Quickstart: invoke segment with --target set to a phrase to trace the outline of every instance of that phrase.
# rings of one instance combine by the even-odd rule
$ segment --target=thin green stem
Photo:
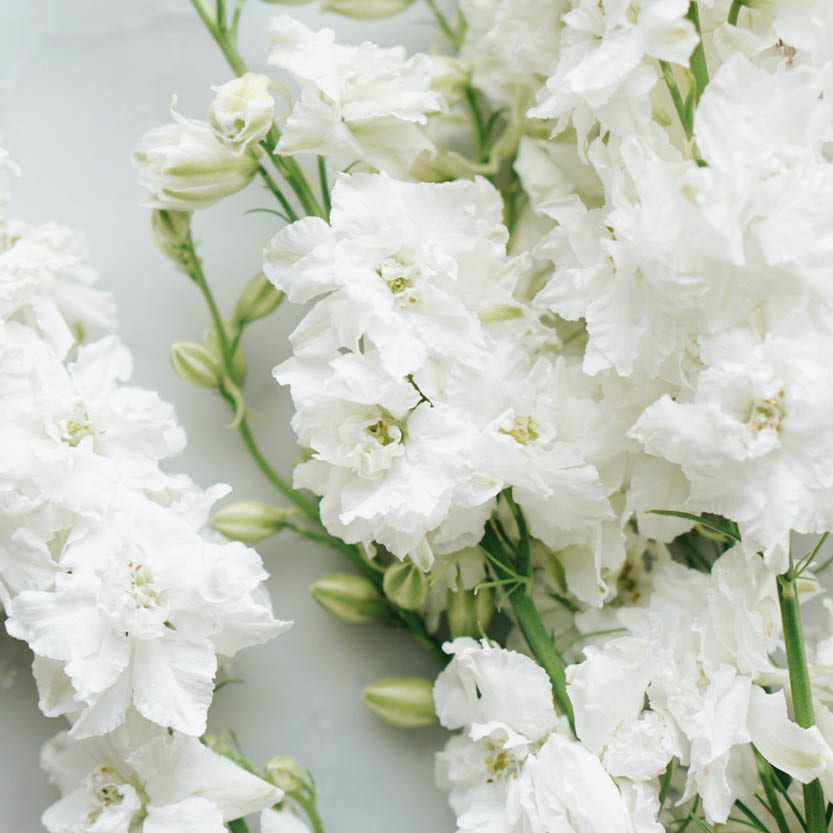
[[[790,833],[790,828],[782,809],[773,780],[774,777],[772,767],[759,751],[753,745],[753,750],[759,775],[768,801],[769,809],[779,829],[780,833]]]
[[[659,803],[659,808],[657,811],[657,818],[658,818],[664,807],[670,787],[675,765],[675,759],[672,757],[668,764],[665,772],[662,778],[658,797]]]
[[[476,160],[480,163],[486,163],[489,157],[487,132],[480,109],[477,92],[471,85],[466,85],[465,90],[465,97],[471,113],[474,130]]]
[[[507,594],[524,637],[539,664],[543,667],[550,679],[556,699],[562,711],[567,717],[571,727],[575,732],[574,713],[567,691],[564,660],[544,626],[534,603],[523,584],[519,583],[515,589]],[[507,573],[517,575],[508,560],[507,555],[494,532],[488,528],[481,545],[496,561],[500,562]]]
[[[733,0],[728,15],[727,22],[731,25],[735,25],[736,27],[741,8],[747,5],[746,0]]]
[[[777,586],[795,721],[803,728],[808,728],[814,725],[815,721],[811,686],[804,645],[799,603],[794,572],[791,564],[790,570],[777,578]],[[817,779],[803,786],[807,833],[825,833],[827,827],[825,815],[825,801],[820,781]]]
[[[696,0],[691,1],[686,16],[694,25],[700,40],[690,56],[690,66],[694,81],[694,92],[690,111],[693,124],[693,114],[699,101],[700,97],[708,84],[709,77],[702,37],[699,15],[699,8]]]
[[[315,800],[306,798],[298,793],[292,793],[291,798],[297,802],[302,808],[309,819],[313,827],[313,833],[324,833],[324,827],[316,806]]]
[[[687,138],[690,139],[692,134],[692,126],[689,120],[689,115],[674,75],[672,66],[668,61],[660,60],[659,63],[663,76],[673,103]]]
[[[249,828],[244,818],[240,818],[238,819],[227,821],[227,826],[231,833],[249,833]]]
[[[327,177],[326,160],[322,155],[318,155],[317,162],[318,172],[324,210],[326,215],[324,219],[329,221],[329,217],[331,209],[331,205],[329,187]]]
[[[439,27],[451,45],[455,50],[459,50],[462,44],[462,33],[454,30],[435,0],[425,0],[434,15]]]
[[[280,189],[278,185],[271,176],[267,168],[258,163],[258,173],[261,175],[269,191],[276,197],[283,208],[290,222],[294,222],[299,219],[297,214]]]

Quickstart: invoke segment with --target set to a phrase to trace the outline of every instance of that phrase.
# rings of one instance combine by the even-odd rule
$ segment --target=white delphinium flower
[[[555,71],[560,47],[560,18],[569,6],[566,0],[463,0],[459,5],[467,23],[460,54],[464,62],[471,67],[471,83],[484,92],[495,102],[512,108],[513,118],[523,119],[526,111],[535,101],[535,94]]]
[[[189,212],[212,205],[223,198],[244,188],[254,177],[258,164],[252,153],[238,153],[219,140],[208,123],[182,117],[172,108],[174,122],[148,131],[133,154],[133,162],[138,172],[139,184],[149,192],[144,205],[155,208]]]
[[[833,437],[828,429],[833,400],[833,375],[826,357],[832,337],[799,322],[799,335],[792,328],[788,334],[760,336],[748,329],[737,329],[701,341],[701,357],[706,366],[699,375],[691,401],[676,401],[666,395],[648,408],[630,432],[644,444],[647,451],[679,464],[691,485],[691,494],[684,507],[695,512],[717,512],[738,522],[751,550],[762,549],[775,572],[786,570],[789,532],[822,532],[833,527],[833,509],[830,498],[833,481]]]
[[[215,88],[216,95],[209,108],[209,122],[217,138],[239,156],[265,138],[273,124],[274,102],[269,91],[271,80],[265,75],[253,73],[247,73]]]
[[[326,28],[315,32],[291,17],[281,16],[270,22],[271,44],[269,63],[287,71],[301,86],[301,95],[286,120],[277,149],[281,154],[316,153],[328,157],[336,167],[343,169],[359,160],[397,177],[405,177],[416,159],[423,151],[431,151],[434,147],[424,130],[428,114],[441,112],[445,107],[442,95],[430,88],[434,76],[443,73],[442,64],[422,53],[407,58],[404,47],[382,48],[369,42],[354,46],[335,44],[335,31]]]
[[[435,705],[440,722],[448,729],[463,729],[462,733],[451,738],[437,758],[437,779],[440,786],[449,792],[449,800],[458,817],[458,827],[460,831],[507,833],[516,829],[506,812],[507,793],[518,776],[525,759],[561,723],[553,707],[553,696],[549,680],[543,669],[526,656],[462,636],[443,647],[454,657],[437,679],[434,690]]]
[[[540,104],[529,112],[531,116],[557,120],[555,132],[561,132],[570,120],[576,129],[580,152],[585,147],[588,132],[598,119],[603,130],[620,134],[645,131],[651,121],[650,93],[658,79],[652,58],[685,65],[699,40],[695,27],[685,17],[689,4],[684,0],[577,0],[571,10],[562,17],[565,27],[561,40],[560,57],[557,68],[542,91]]]
[[[131,713],[127,724],[107,736],[78,741],[61,732],[44,745],[40,762],[64,797],[43,812],[42,821],[49,833],[180,833],[192,830],[202,833],[225,833],[225,823],[270,806],[281,799],[282,791],[209,749],[198,740],[154,725]]]
[[[87,262],[87,248],[82,234],[54,223],[32,226],[17,222],[11,222],[0,231],[0,319],[19,321],[34,329],[53,346],[61,359],[71,347],[88,330],[111,330],[115,322],[115,308],[110,295],[93,287],[98,275]]]
[[[310,827],[296,815],[287,806],[282,806],[280,810],[267,809],[262,812],[260,821],[261,829],[261,833],[310,833]]]
[[[689,769],[684,799],[700,794],[708,822],[725,822],[736,798],[749,799],[757,788],[757,773],[751,743],[774,765],[804,783],[827,772],[830,754],[817,729],[804,730],[788,719],[783,690],[768,695],[757,681],[769,680],[772,669],[769,657],[779,641],[779,615],[774,576],[759,557],[749,558],[739,545],[722,556],[708,576],[667,561],[653,576],[653,592],[640,606],[619,608],[618,619],[630,632],[600,645],[585,648],[586,660],[567,669],[568,692],[574,707],[578,738],[600,758],[610,774],[644,781],[658,777],[673,756]],[[644,710],[647,695],[651,710]]]
[[[454,361],[477,369],[487,366],[489,357],[483,320],[509,309],[509,316],[521,313],[511,296],[515,281],[512,261],[505,255],[508,233],[502,223],[502,202],[494,186],[482,179],[439,184],[399,182],[383,175],[358,174],[338,177],[333,190],[330,226],[319,218],[307,218],[285,228],[274,237],[265,251],[264,273],[295,302],[302,303],[324,295],[291,336],[296,355],[332,356],[341,348],[358,350],[363,337],[377,347],[384,367],[399,377],[420,370],[430,361],[444,365]]]
[[[425,570],[433,559],[425,537],[442,524],[455,509],[483,508],[463,525],[471,527],[471,544],[476,543],[492,507],[491,500],[499,488],[495,482],[476,478],[468,456],[473,434],[465,418],[452,409],[424,401],[416,386],[406,379],[386,374],[377,351],[342,355],[330,360],[289,359],[275,370],[276,379],[290,387],[297,412],[292,423],[301,444],[311,450],[312,458],[295,468],[294,483],[322,495],[321,518],[328,530],[348,542],[381,543],[400,558],[408,555]],[[456,548],[461,529],[449,547]]]
[[[223,489],[163,507],[142,494],[121,489],[100,509],[98,517],[77,522],[68,534],[56,559],[62,568],[51,590],[24,590],[10,602],[7,628],[12,635],[27,641],[35,654],[35,671],[44,711],[52,715],[66,713],[75,720],[71,735],[82,738],[111,731],[122,723],[131,705],[147,719],[192,735],[203,733],[217,665],[215,652],[229,657],[242,647],[266,641],[289,626],[274,619],[261,585],[266,576],[257,553],[238,542],[217,543],[198,533],[207,521],[210,506]]]

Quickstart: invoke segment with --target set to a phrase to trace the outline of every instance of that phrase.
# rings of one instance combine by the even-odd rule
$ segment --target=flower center
[[[378,272],[400,305],[409,304],[415,304],[417,300],[416,293],[412,291],[415,287],[420,275],[419,269],[415,266],[406,264],[394,257],[389,257],[384,260]]]
[[[127,592],[135,600],[136,606],[148,610],[160,606],[160,596],[153,584],[153,579],[149,570],[141,564],[134,564],[131,560],[128,564],[130,585]]]
[[[487,779],[487,783],[492,783],[496,780],[503,780],[509,776],[517,778],[519,773],[518,761],[503,749],[503,741],[487,742],[486,747],[490,754],[486,756],[484,760],[490,777]]]
[[[752,406],[746,425],[751,431],[756,432],[766,429],[780,431],[782,421],[786,415],[785,402],[785,394],[783,390],[779,390],[776,395],[757,403]]]
[[[511,428],[499,428],[498,432],[511,437],[520,445],[527,445],[539,439],[539,434],[536,426],[531,417],[516,417]]]
[[[72,447],[77,447],[82,441],[86,437],[95,435],[93,429],[90,423],[88,415],[81,404],[79,403],[70,417],[62,421],[61,426],[61,440],[65,443]]]
[[[379,420],[366,428],[367,433],[382,446],[401,441],[401,431],[398,427],[387,422],[383,419]]]
[[[143,789],[124,780],[114,768],[102,763],[87,776],[87,791],[91,804],[86,816],[86,823],[92,826],[101,816],[109,817],[111,822],[117,819],[126,825],[122,828],[126,830],[134,821],[143,819],[146,814],[143,808]]]

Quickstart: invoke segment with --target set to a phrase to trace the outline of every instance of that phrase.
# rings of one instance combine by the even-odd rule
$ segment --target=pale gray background
[[[180,113],[205,119],[212,86],[228,80],[231,74],[186,0],[0,0],[0,135],[24,173],[16,185],[9,214],[33,222],[53,220],[86,230],[93,261],[101,272],[101,286],[114,293],[120,312],[120,333],[135,353],[135,382],[156,389],[175,405],[189,435],[190,447],[168,467],[189,472],[199,483],[229,482],[238,498],[274,496],[226,425],[230,417],[223,404],[210,393],[184,385],[169,368],[168,349],[173,340],[199,337],[208,320],[197,291],[154,248],[129,157],[144,131],[167,121],[171,93],[178,93]],[[441,729],[406,732],[379,723],[359,702],[361,687],[382,676],[421,674],[433,677],[439,666],[406,636],[371,626],[354,628],[329,618],[308,598],[307,587],[315,577],[346,566],[338,556],[284,536],[259,548],[273,576],[269,585],[278,615],[296,620],[296,627],[268,645],[241,653],[235,671],[247,681],[219,692],[209,719],[213,730],[234,726],[250,758],[260,765],[276,754],[292,754],[313,771],[320,787],[320,807],[329,833],[449,833],[455,827],[444,797],[433,785],[433,754],[446,737]],[[39,745],[64,725],[39,715],[25,648],[4,636],[0,644],[0,833],[40,832],[39,812],[56,797],[37,767]],[[276,227],[277,218],[265,214],[241,215],[247,207],[273,207],[274,199],[254,183],[245,192],[195,217],[207,271],[226,312],[246,280],[259,269],[261,249]],[[288,306],[266,322],[253,326],[245,342],[251,362],[247,393],[254,410],[272,419],[254,427],[277,468],[286,473],[296,452],[288,421],[292,411],[288,396],[270,378],[270,368],[288,354],[287,337],[302,311]],[[268,17],[287,11],[315,26],[333,25],[344,42],[404,43],[411,49],[425,48],[433,34],[423,5],[389,21],[362,23],[320,14],[315,6],[283,7],[249,0],[242,21],[242,47],[252,69],[265,69]]]

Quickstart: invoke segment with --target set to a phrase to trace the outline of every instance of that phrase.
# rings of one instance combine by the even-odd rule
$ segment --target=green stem
[[[745,0],[733,0],[729,11],[727,20],[730,25],[735,25],[736,27],[741,8],[747,4]]]
[[[246,417],[244,415],[238,426],[238,431],[245,446],[261,472],[283,495],[295,505],[308,517],[316,523],[320,523],[320,519],[317,502],[308,498],[301,493],[289,486],[271,466],[262,453],[256,443],[249,427]]]
[[[326,160],[322,155],[318,155],[317,160],[318,171],[324,209],[326,213],[325,219],[329,221],[329,217],[331,209],[331,205],[329,187],[327,179],[326,164]]]
[[[308,817],[313,827],[313,833],[324,833],[324,827],[317,809],[314,799],[308,799],[298,793],[292,793],[291,798],[297,802],[302,808]]]
[[[695,26],[699,40],[690,57],[690,66],[694,79],[694,94],[691,105],[691,120],[693,124],[693,114],[699,101],[700,97],[708,84],[709,78],[700,24],[698,3],[694,0],[690,4],[686,16]]]
[[[780,833],[790,833],[790,828],[782,809],[780,803],[773,781],[773,775],[772,768],[768,761],[762,756],[758,749],[753,746],[753,750],[755,757],[758,771],[768,802],[770,811],[777,824]]]
[[[544,668],[550,679],[556,699],[562,711],[567,717],[571,727],[575,731],[573,708],[567,692],[564,660],[546,630],[526,586],[519,582],[506,594],[512,605],[520,628],[529,647],[540,665]],[[481,545],[503,569],[509,575],[518,577],[509,560],[506,552],[494,532],[488,527]]]
[[[290,222],[294,222],[299,219],[297,214],[291,205],[281,191],[278,185],[271,176],[268,170],[258,162],[258,172],[263,179],[267,187],[278,200],[285,212]]]
[[[474,131],[476,159],[480,163],[484,163],[488,161],[489,153],[488,153],[486,129],[483,122],[476,91],[471,85],[466,85],[465,92],[465,97],[471,112]]]
[[[795,579],[791,565],[790,571],[777,578],[777,586],[795,721],[803,728],[808,728],[814,725],[815,721],[811,686],[804,645],[799,603]],[[825,802],[821,785],[817,778],[810,783],[803,785],[805,812],[808,833],[825,833],[827,827],[825,815]]]
[[[687,138],[690,139],[692,135],[692,126],[689,119],[689,115],[673,73],[673,69],[668,61],[660,60],[659,62],[663,77],[667,86],[673,103]]]
[[[238,819],[227,821],[227,826],[231,833],[249,833],[249,828],[244,818],[240,818]]]
[[[451,45],[455,50],[459,50],[462,44],[462,34],[455,31],[445,16],[435,0],[426,0],[427,4],[434,15],[439,27]]]

